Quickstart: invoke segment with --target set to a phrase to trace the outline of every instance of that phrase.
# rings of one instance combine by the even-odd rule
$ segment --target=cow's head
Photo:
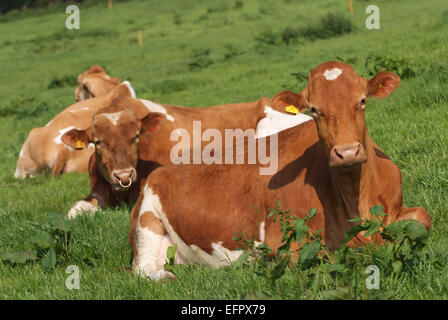
[[[365,110],[368,97],[384,98],[390,95],[398,86],[400,82],[399,76],[391,72],[379,72],[372,79],[368,80],[358,75],[349,64],[338,62],[325,62],[310,72],[308,84],[300,94],[287,91],[281,92],[273,98],[273,105],[285,106],[293,105],[301,110],[306,109],[311,111],[317,126],[318,134],[328,157],[330,167],[345,168],[353,168],[367,161],[365,146],[366,127],[365,118]]]
[[[157,131],[161,128],[166,118],[164,114],[155,112],[151,112],[138,100],[124,96],[120,96],[112,101],[111,105],[100,110],[93,116],[91,125],[88,129],[84,130],[73,129],[65,133],[62,138],[62,142],[75,149],[86,148],[92,142],[95,146],[96,167],[99,173],[104,179],[110,183],[115,190],[123,190],[127,189],[136,181],[137,177],[136,167],[139,157],[139,139],[148,140]]]
[[[120,84],[120,77],[111,77],[106,73],[104,69],[98,66],[91,66],[90,69],[83,73],[78,76],[78,86],[75,91],[75,100],[80,101],[88,99],[99,96],[103,96],[107,94],[114,89]]]

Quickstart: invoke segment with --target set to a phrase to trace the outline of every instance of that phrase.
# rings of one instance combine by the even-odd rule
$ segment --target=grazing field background
[[[448,294],[448,3],[444,0],[423,1],[419,0],[373,1],[380,8],[381,30],[368,30],[365,26],[367,1],[353,1],[354,13],[349,12],[348,1],[342,0],[249,0],[245,1],[171,0],[117,2],[108,10],[107,1],[92,5],[80,3],[81,30],[66,30],[65,25],[65,7],[61,5],[37,11],[12,12],[0,17],[0,253],[0,299],[217,299],[228,298],[321,299],[326,298],[395,299],[447,299]],[[273,285],[258,272],[255,263],[213,270],[196,265],[173,267],[178,280],[155,284],[132,274],[128,236],[130,206],[124,206],[77,219],[73,222],[70,244],[56,252],[55,258],[47,255],[45,263],[39,260],[16,264],[5,258],[8,254],[35,249],[36,230],[48,227],[50,212],[65,214],[74,202],[83,198],[90,191],[87,174],[69,174],[56,178],[41,173],[32,179],[16,180],[13,176],[20,148],[32,128],[43,126],[59,112],[73,103],[77,75],[95,64],[104,67],[110,75],[131,81],[138,97],[159,102],[193,107],[254,100],[286,89],[298,92],[304,87],[308,71],[328,59],[350,62],[359,74],[369,78],[382,66],[403,76],[401,85],[393,95],[383,100],[369,100],[366,115],[368,128],[372,138],[402,170],[404,202],[406,206],[424,206],[432,216],[433,226],[422,260],[397,271],[380,258],[386,254],[387,246],[359,251],[359,260],[346,273],[351,276],[336,276],[330,271],[316,266],[303,272],[292,267]],[[380,269],[380,290],[365,289],[366,269],[373,256]],[[80,268],[80,290],[68,290],[65,285],[69,264]],[[143,46],[138,45],[137,30],[142,30]]]

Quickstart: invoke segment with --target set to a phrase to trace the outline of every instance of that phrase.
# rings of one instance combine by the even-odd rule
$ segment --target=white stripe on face
[[[123,111],[119,111],[121,112],[111,113],[104,113],[97,115],[99,116],[103,116],[107,118],[114,126],[116,126],[120,118]]]

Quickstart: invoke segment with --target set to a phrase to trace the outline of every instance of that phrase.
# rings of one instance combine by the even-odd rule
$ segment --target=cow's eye
[[[316,107],[312,106],[310,110],[314,118],[315,117],[319,117],[317,116],[323,117],[323,114],[322,113],[318,111]]]
[[[101,144],[101,141],[99,140],[95,140],[94,143],[96,146],[97,146]]]
[[[134,138],[134,141],[138,141],[140,135],[138,134],[136,134]]]
[[[366,105],[366,99],[364,98],[360,101],[359,108],[359,109],[364,110]]]

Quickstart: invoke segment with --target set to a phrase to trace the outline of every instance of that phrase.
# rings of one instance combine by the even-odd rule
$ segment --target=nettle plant
[[[312,208],[304,219],[299,218],[291,214],[290,210],[281,209],[281,203],[277,199],[277,206],[271,209],[267,217],[279,222],[282,233],[282,244],[278,249],[277,259],[268,259],[272,249],[265,244],[257,244],[245,234],[240,234],[233,239],[242,243],[242,248],[245,250],[233,266],[238,267],[254,261],[259,274],[265,277],[275,289],[278,280],[287,274],[289,278],[294,277],[291,271],[306,272],[318,278],[320,272],[328,273],[333,277],[334,283],[352,283],[354,279],[358,282],[360,268],[366,267],[371,264],[380,263],[384,266],[390,266],[391,271],[397,275],[417,264],[424,256],[423,249],[427,242],[429,234],[424,225],[415,220],[407,220],[397,221],[385,226],[383,221],[387,215],[380,204],[369,209],[373,219],[368,220],[357,217],[348,221],[354,224],[353,228],[346,233],[344,241],[339,249],[332,251],[323,243],[320,235],[322,228],[312,233],[307,224],[317,213],[316,209]],[[369,245],[358,248],[352,248],[347,245],[359,233],[366,237],[378,234],[382,240],[386,240],[381,257],[369,254]],[[353,292],[346,288],[338,288],[324,294],[325,297],[348,298],[356,297],[356,287]],[[298,249],[293,250],[291,245],[296,242]]]
[[[49,215],[43,220],[39,222],[33,222],[33,235],[30,239],[28,246],[32,248],[28,250],[7,252],[0,254],[0,260],[13,264],[18,265],[24,264],[30,262],[39,262],[46,268],[51,269],[55,267],[57,263],[57,256],[60,260],[69,256],[72,246],[72,226],[70,221],[66,219],[63,215],[55,213],[49,213]]]

